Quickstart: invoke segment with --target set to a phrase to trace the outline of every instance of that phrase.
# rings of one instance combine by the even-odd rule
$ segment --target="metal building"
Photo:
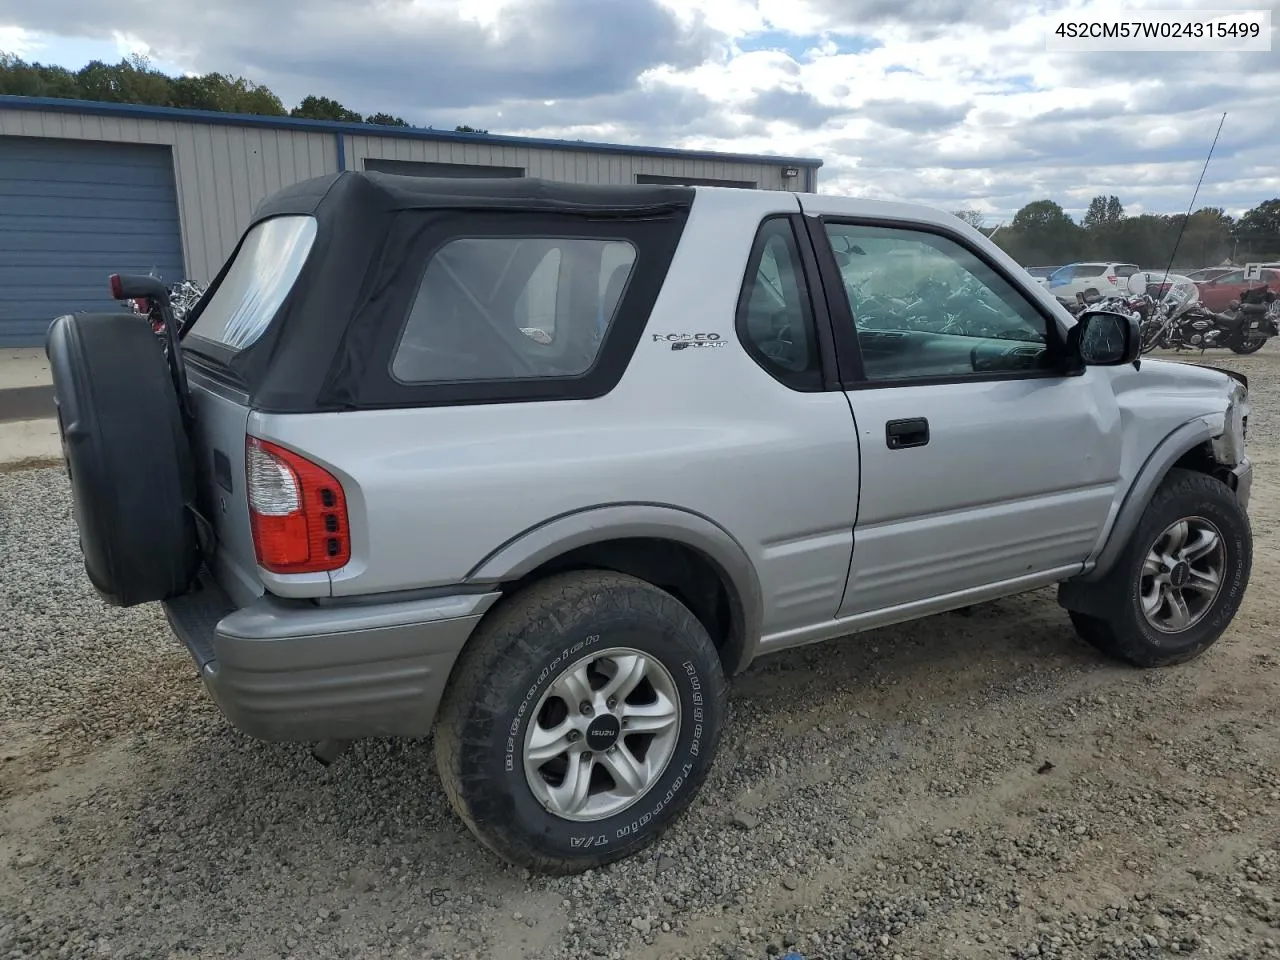
[[[106,279],[111,272],[155,272],[171,284],[185,277],[206,284],[224,263],[258,203],[279,188],[302,179],[348,169],[385,171],[430,176],[499,177],[529,176],[583,183],[684,183],[814,192],[820,160],[487,135],[57,99],[0,96],[0,345],[41,346],[49,320],[62,312],[109,309]]]

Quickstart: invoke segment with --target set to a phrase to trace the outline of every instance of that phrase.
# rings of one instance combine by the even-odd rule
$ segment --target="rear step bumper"
[[[163,604],[170,625],[191,654],[209,692],[229,722],[250,736],[271,741],[311,741],[386,736],[422,736],[429,732],[453,663],[478,621],[498,597],[497,593],[466,594],[396,602],[330,606],[267,598],[238,610],[207,574],[198,589]]]

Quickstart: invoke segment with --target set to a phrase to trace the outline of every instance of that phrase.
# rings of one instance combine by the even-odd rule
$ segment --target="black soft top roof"
[[[316,214],[322,206],[351,204],[389,211],[420,209],[471,209],[631,215],[690,207],[695,189],[686,186],[654,184],[618,185],[568,183],[537,178],[437,178],[369,172],[349,171],[306,180],[286,187],[264,200],[254,215],[254,222],[284,214]]]
[[[677,238],[694,199],[694,188],[675,185],[587,185],[528,178],[437,178],[349,171],[302,181],[279,190],[260,204],[247,228],[276,216],[309,215],[317,220],[316,238],[301,274],[260,340],[238,352],[192,337],[187,348],[222,364],[243,381],[256,408],[280,412],[352,408],[367,377],[389,326],[399,327],[421,276],[421,262],[433,233],[474,213],[478,222],[502,224],[505,212],[544,223],[569,216],[584,223],[672,221],[670,237]],[[211,284],[203,303],[212,299],[244,241],[240,242]],[[192,327],[199,319],[199,306],[187,320]]]

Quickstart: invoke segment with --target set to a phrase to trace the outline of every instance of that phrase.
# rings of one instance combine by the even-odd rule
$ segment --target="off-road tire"
[[[726,708],[727,684],[715,647],[705,628],[677,598],[644,581],[618,573],[587,571],[553,575],[500,602],[483,620],[456,663],[438,715],[435,737],[438,772],[454,810],[481,842],[505,861],[543,873],[576,873],[630,856],[655,841],[692,802],[713,764]],[[674,752],[663,772],[633,806],[604,819],[579,823],[551,813],[537,800],[527,780],[523,760],[524,738],[540,698],[566,668],[591,652],[626,646],[658,660],[670,675],[679,698],[680,725]]]
[[[201,560],[193,507],[197,491],[194,463],[175,389],[161,343],[146,320],[126,311],[115,313],[66,315],[53,321],[47,342],[58,422],[86,574],[99,595],[110,604],[126,607],[167,599],[186,591]]]
[[[1201,655],[1219,639],[1237,613],[1249,581],[1252,559],[1252,537],[1249,517],[1232,490],[1219,479],[1175,467],[1160,484],[1114,570],[1097,588],[1096,617],[1071,610],[1070,617],[1079,636],[1106,654],[1141,667],[1157,667],[1185,663]],[[1220,530],[1226,554],[1221,588],[1203,618],[1178,634],[1164,633],[1150,626],[1142,611],[1138,592],[1144,560],[1157,538],[1171,524],[1190,517],[1205,517]]]

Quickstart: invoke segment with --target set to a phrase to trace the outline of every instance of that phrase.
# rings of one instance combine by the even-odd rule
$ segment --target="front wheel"
[[[727,686],[715,647],[702,624],[675,597],[637,578],[612,573],[586,572],[551,576],[508,599],[483,622],[460,657],[441,708],[436,734],[437,766],[455,812],[485,845],[510,863],[547,873],[574,873],[621,859],[649,845],[676,820],[696,795],[712,764],[725,711]]]
[[[1252,536],[1248,515],[1231,489],[1218,479],[1183,469],[1173,469],[1158,488],[1110,579],[1099,585],[1093,616],[1071,611],[1072,622],[1081,637],[1104,652],[1142,667],[1173,665],[1194,659],[1216,642],[1237,613],[1249,581],[1252,557]]]

